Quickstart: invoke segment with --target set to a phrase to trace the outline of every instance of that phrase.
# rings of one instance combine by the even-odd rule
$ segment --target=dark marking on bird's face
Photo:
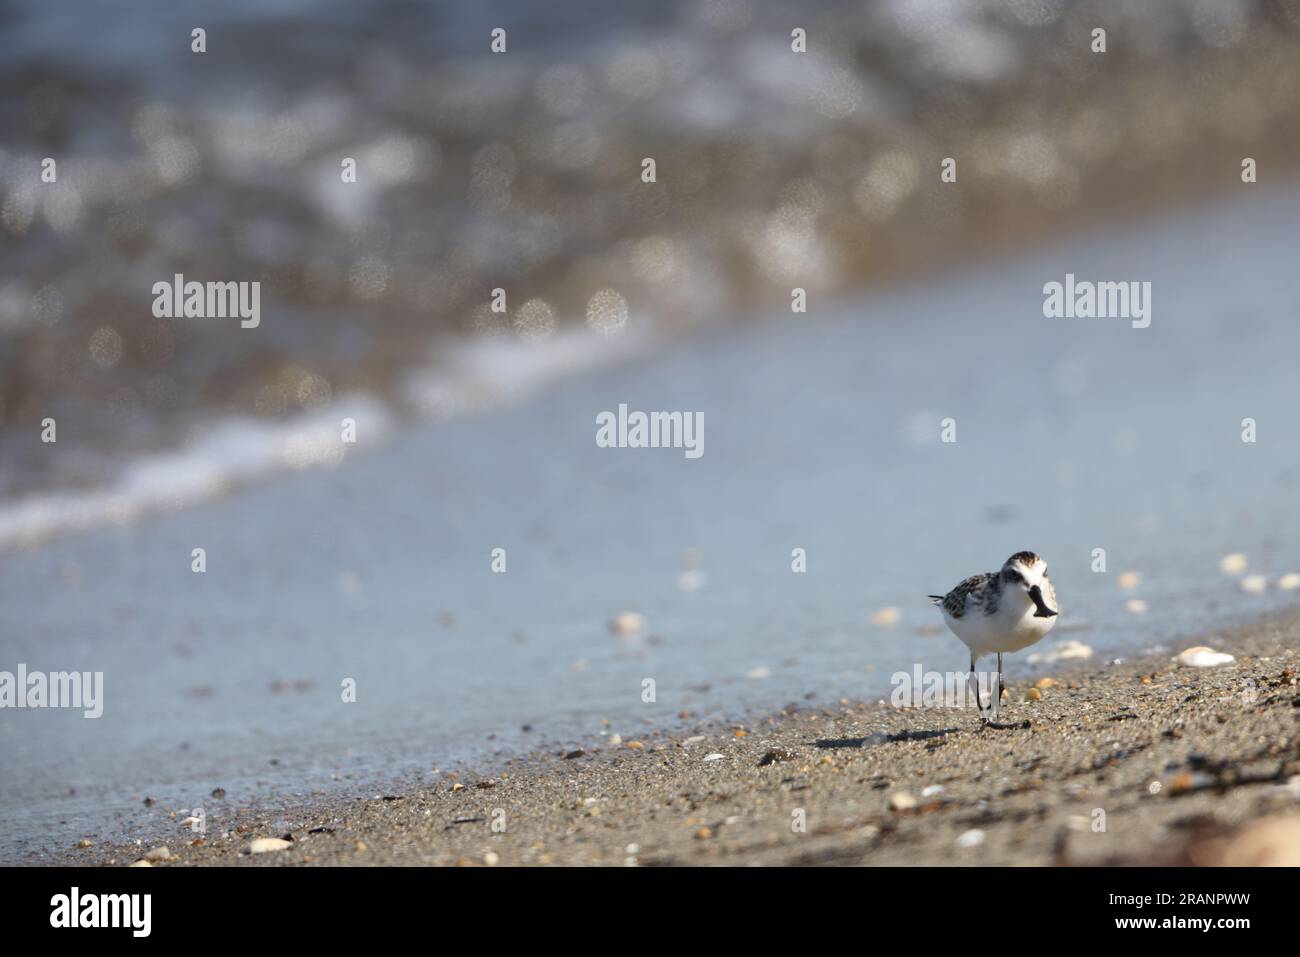
[[[1028,590],[1029,598],[1035,603],[1036,611],[1034,617],[1039,618],[1050,618],[1058,615],[1057,611],[1052,609],[1047,605],[1042,593],[1040,586],[1036,585]]]
[[[1003,567],[1000,573],[1003,589],[1020,588],[1035,607],[1035,618],[1050,618],[1059,614],[1049,602],[1048,596],[1051,596],[1051,602],[1055,602],[1054,591],[1047,577],[1045,563],[1033,553],[1023,552],[1011,557]]]

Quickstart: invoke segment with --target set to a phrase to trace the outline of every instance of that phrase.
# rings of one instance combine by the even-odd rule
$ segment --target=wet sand
[[[431,785],[361,798],[317,801],[274,810],[222,811],[228,796],[208,808],[208,833],[200,840],[165,807],[154,808],[162,827],[175,827],[175,839],[128,845],[71,846],[56,856],[63,863],[127,865],[163,844],[152,865],[751,865],[960,864],[1012,865],[1300,863],[1300,612],[1181,643],[1160,656],[1109,663],[1093,660],[1054,666],[1042,675],[1010,678],[999,727],[982,727],[974,709],[898,710],[882,702],[843,701],[837,707],[808,710],[793,704],[753,724],[706,724],[573,753],[534,753],[497,767],[443,772]],[[1170,657],[1196,643],[1234,654],[1235,662],[1211,668],[1179,668]],[[291,841],[281,850],[249,854],[250,842],[267,836]],[[807,829],[793,826],[801,810]]]

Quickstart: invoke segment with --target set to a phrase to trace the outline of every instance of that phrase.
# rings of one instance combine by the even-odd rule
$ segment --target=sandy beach
[[[221,865],[641,865],[881,865],[1300,864],[1300,615],[1292,615],[1204,636],[1200,643],[1236,656],[1233,663],[1210,668],[1179,667],[1168,655],[1110,663],[1093,660],[1054,667],[1044,679],[1010,680],[999,726],[982,728],[974,710],[894,708],[882,702],[847,702],[817,710],[791,704],[761,720],[697,726],[590,749],[533,753],[496,766],[443,771],[431,785],[360,798],[238,810],[238,794],[211,803],[206,836],[197,837],[166,806],[153,807],[160,834],[173,827],[174,838],[121,845],[92,843],[58,853],[60,862],[124,866],[149,855],[152,866]],[[260,837],[288,841],[281,849],[251,854],[248,848]]]
[[[962,669],[963,653],[925,598],[1028,547],[1048,559],[1064,613],[1052,640],[1076,638],[1095,648],[1094,662],[1182,646],[1213,630],[1294,611],[1300,517],[1293,508],[1300,447],[1283,426],[1295,401],[1290,314],[1274,305],[1296,296],[1289,246],[1300,193],[1285,188],[1183,215],[1101,243],[1083,237],[983,271],[871,294],[804,323],[772,322],[558,382],[526,402],[481,416],[419,428],[329,468],[306,469],[202,503],[0,552],[0,603],[17,626],[0,635],[0,660],[10,669],[104,672],[104,713],[97,721],[71,711],[14,709],[0,723],[7,775],[0,777],[0,860],[26,861],[78,839],[129,841],[149,822],[146,796],[167,808],[191,808],[221,787],[247,807],[357,793],[374,782],[429,781],[432,770],[581,745],[605,727],[629,740],[702,720],[762,720],[793,700],[805,707],[885,697],[894,671]],[[1134,262],[1163,289],[1162,311],[1148,330],[1036,316],[1044,277],[1126,275]],[[708,452],[696,460],[675,449],[601,449],[595,441],[597,414],[625,403],[633,408],[702,411]],[[915,714],[893,724],[869,708],[821,736],[850,738],[928,726]],[[1200,236],[1240,235],[1241,256],[1212,262]],[[1025,436],[1051,436],[1050,451],[1023,470]],[[612,634],[608,624],[623,611],[639,614],[644,631]],[[938,423],[958,409],[960,441],[941,443]],[[1045,337],[1044,362],[1024,362],[1023,337]],[[1260,422],[1260,442],[1243,443],[1238,425],[1247,413]],[[758,723],[734,747],[757,747],[774,732]],[[493,549],[508,552],[508,572],[493,571]],[[640,696],[647,677],[658,687],[652,708]],[[1017,659],[1012,679],[1042,675]],[[816,759],[845,760],[843,749],[817,749]],[[197,546],[208,556],[201,575],[190,564]],[[1203,266],[1188,286],[1185,263]]]

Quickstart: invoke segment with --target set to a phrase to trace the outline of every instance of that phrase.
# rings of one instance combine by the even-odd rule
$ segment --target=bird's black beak
[[[1037,584],[1028,590],[1029,596],[1035,604],[1037,609],[1034,616],[1040,618],[1049,618],[1058,615],[1058,612],[1048,607],[1044,600],[1040,587]]]

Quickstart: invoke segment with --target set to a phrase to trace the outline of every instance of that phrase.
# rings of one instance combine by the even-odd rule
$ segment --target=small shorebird
[[[1003,685],[1003,654],[1017,651],[1036,643],[1052,629],[1059,611],[1054,588],[1048,578],[1045,561],[1034,553],[1025,551],[1014,554],[1006,561],[999,572],[979,574],[966,578],[945,595],[928,595],[940,609],[949,628],[970,650],[970,674],[975,680],[976,704],[984,718],[978,680],[975,673],[976,661],[985,655],[997,653],[998,681],[990,709],[995,717],[998,713]]]

